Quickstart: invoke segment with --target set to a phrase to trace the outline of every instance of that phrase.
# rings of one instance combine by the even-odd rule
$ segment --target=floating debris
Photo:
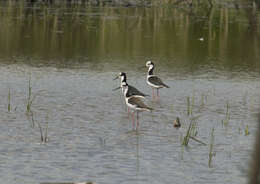
[[[204,41],[204,38],[202,37],[197,40],[201,41]]]
[[[247,136],[251,133],[249,133],[249,129],[248,125],[246,125],[245,130],[245,136]]]
[[[180,120],[178,116],[175,121],[174,119],[174,125],[173,123],[174,127],[178,128],[181,127]]]

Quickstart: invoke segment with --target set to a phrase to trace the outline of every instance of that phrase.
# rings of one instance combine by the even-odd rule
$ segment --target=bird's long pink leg
[[[128,115],[128,119],[130,116],[130,111],[128,107],[127,106]]]
[[[152,88],[152,99],[154,99],[154,88]]]
[[[134,115],[134,110],[132,113],[132,128],[134,129],[135,128]]]
[[[159,89],[157,89],[157,101],[159,98]]]

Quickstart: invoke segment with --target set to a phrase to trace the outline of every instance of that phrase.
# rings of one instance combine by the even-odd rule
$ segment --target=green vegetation
[[[45,127],[42,127],[41,123],[39,121],[35,120],[35,112],[32,111],[32,104],[36,96],[36,93],[33,97],[32,94],[32,88],[31,81],[31,77],[30,75],[28,82],[28,92],[26,108],[26,115],[29,122],[31,122],[31,128],[35,128],[35,124],[37,124],[39,129],[40,135],[40,139],[42,143],[46,143],[48,140],[48,115],[46,116],[46,120]]]
[[[197,138],[196,137],[198,133],[197,130],[197,121],[196,121],[199,117],[200,116],[192,118],[191,118],[189,126],[186,132],[186,134],[182,140],[182,145],[184,146],[188,146],[190,139],[191,139],[203,145],[207,145],[205,143],[201,141]]]
[[[249,135],[250,133],[249,134],[249,129],[248,125],[246,125],[245,130],[245,136]]]
[[[36,93],[33,97],[32,94],[32,90],[31,81],[31,77],[30,75],[28,82],[28,94],[26,107],[26,111],[29,115],[32,111],[31,109],[32,105],[32,104],[36,97]]]
[[[225,119],[222,120],[222,125],[227,126],[229,122],[230,118],[230,114],[229,109],[230,109],[228,100],[226,103],[226,108]]]
[[[191,129],[193,121],[192,122],[191,120],[188,128],[186,132],[186,134],[183,139],[182,143],[183,144],[181,145],[188,146],[189,141],[191,132]]]
[[[192,115],[192,109],[193,107],[191,102],[190,101],[190,97],[187,97],[187,115]]]

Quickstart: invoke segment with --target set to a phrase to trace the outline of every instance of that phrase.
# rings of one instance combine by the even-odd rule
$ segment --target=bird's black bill
[[[115,80],[119,78],[119,76],[117,76],[112,80]]]
[[[118,87],[114,89],[111,90],[114,91],[115,91],[121,88],[122,87]]]

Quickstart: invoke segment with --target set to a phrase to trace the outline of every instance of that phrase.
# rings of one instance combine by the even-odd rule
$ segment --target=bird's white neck
[[[125,76],[121,76],[121,86],[122,88],[122,83],[125,82],[126,82],[126,77]]]
[[[148,69],[147,77],[148,76],[153,75],[154,65],[150,65]]]
[[[125,98],[129,97],[128,90],[128,84],[127,86],[123,86],[124,92],[124,94]]]

